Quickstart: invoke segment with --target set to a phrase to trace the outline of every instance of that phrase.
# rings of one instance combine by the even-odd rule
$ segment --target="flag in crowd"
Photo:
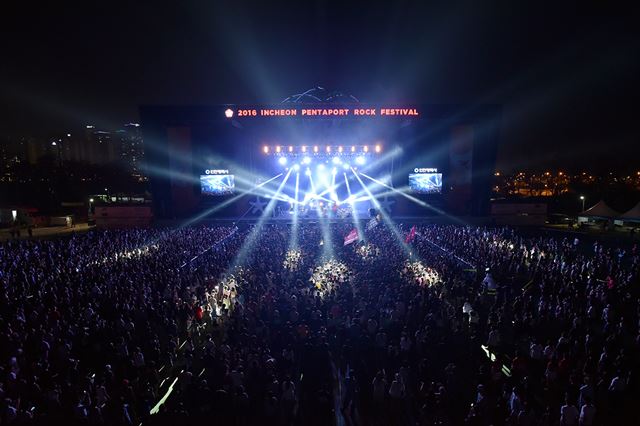
[[[354,242],[358,240],[358,233],[357,229],[354,228],[350,233],[345,236],[344,242],[344,246],[345,246]]]
[[[416,231],[416,227],[414,224],[410,230],[410,231],[406,237],[405,242],[407,244],[411,242],[415,239]]]

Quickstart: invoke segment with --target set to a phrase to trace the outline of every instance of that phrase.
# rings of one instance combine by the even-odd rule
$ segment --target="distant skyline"
[[[640,128],[637,124],[636,104],[640,94],[640,38],[635,16],[619,5],[595,3],[566,4],[518,3],[508,8],[483,1],[428,5],[423,2],[390,2],[386,4],[318,1],[312,2],[217,2],[207,5],[189,1],[170,6],[117,2],[75,5],[49,4],[34,9],[28,5],[12,5],[2,16],[3,33],[0,75],[0,134],[43,134],[78,130],[87,124],[109,129],[138,119],[139,104],[277,103],[289,95],[317,85],[352,94],[364,102],[445,103],[467,105],[494,103],[504,107],[498,169],[581,167],[605,170],[617,167],[632,169],[640,162]]]

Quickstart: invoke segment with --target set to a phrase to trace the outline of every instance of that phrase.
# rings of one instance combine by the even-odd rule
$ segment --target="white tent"
[[[638,202],[633,208],[618,217],[619,220],[626,221],[639,221],[640,223],[640,202]]]
[[[598,202],[598,203],[581,213],[579,216],[585,217],[600,218],[615,218],[619,216],[619,213],[612,209],[602,200]]]

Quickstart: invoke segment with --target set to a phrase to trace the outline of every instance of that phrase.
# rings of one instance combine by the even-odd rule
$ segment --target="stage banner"
[[[358,240],[358,233],[357,229],[354,229],[345,237],[344,242],[344,246],[345,246],[354,242]]]

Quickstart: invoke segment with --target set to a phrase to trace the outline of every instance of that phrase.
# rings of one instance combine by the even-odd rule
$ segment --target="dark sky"
[[[0,17],[3,38],[0,44],[0,134],[43,134],[74,129],[89,123],[109,128],[137,119],[139,104],[276,103],[289,95],[317,85],[350,93],[366,102],[456,103],[471,105],[494,102],[504,106],[499,167],[640,168],[640,130],[637,103],[640,93],[640,20],[634,10],[622,8],[622,2],[530,2],[445,1],[437,2],[337,2],[306,0],[293,2],[265,1],[176,1],[166,6],[156,2],[89,1],[76,5],[66,2],[47,2],[49,6],[36,6],[30,2],[4,9]]]

